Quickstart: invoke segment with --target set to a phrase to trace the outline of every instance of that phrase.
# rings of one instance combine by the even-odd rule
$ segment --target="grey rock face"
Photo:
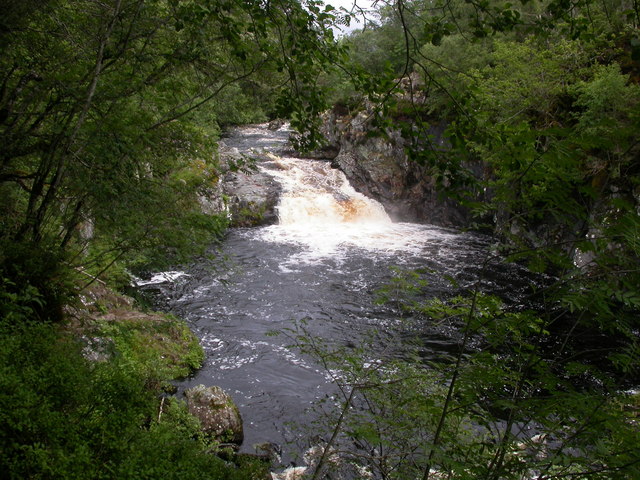
[[[246,226],[269,225],[277,222],[277,216],[275,208],[277,204],[281,189],[280,185],[268,174],[261,172],[250,173],[232,172],[224,176],[222,186],[232,220],[233,226]]]
[[[451,200],[442,198],[437,192],[435,179],[431,177],[425,167],[409,160],[405,152],[406,144],[399,131],[389,129],[384,137],[371,135],[372,129],[370,112],[365,111],[352,116],[330,112],[325,115],[324,134],[329,144],[325,151],[337,153],[333,159],[333,166],[342,170],[356,190],[382,203],[390,217],[396,221],[414,221],[446,226],[460,227],[468,225],[469,217],[467,210]],[[442,148],[441,132],[443,127],[435,125],[431,133]]]
[[[221,160],[228,165],[238,166],[249,162],[248,168],[230,168],[220,181],[221,194],[231,218],[232,225],[238,227],[246,227],[272,224],[277,222],[276,206],[281,192],[281,186],[272,176],[249,165],[253,163],[258,164],[272,161],[268,154],[253,154],[250,161],[235,148],[230,148],[221,151]]]

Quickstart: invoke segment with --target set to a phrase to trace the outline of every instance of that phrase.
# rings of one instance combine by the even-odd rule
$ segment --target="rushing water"
[[[204,367],[179,385],[183,389],[201,383],[221,386],[233,396],[239,406],[245,425],[244,451],[253,451],[254,443],[273,442],[284,445],[297,439],[288,422],[305,422],[307,409],[318,399],[332,391],[326,372],[311,359],[288,347],[290,340],[285,336],[273,336],[268,333],[289,328],[294,322],[305,321],[309,332],[331,343],[346,345],[357,344],[362,335],[373,328],[390,335],[402,332],[403,327],[393,306],[376,304],[377,291],[391,280],[394,266],[410,269],[420,268],[429,283],[428,294],[436,295],[451,291],[449,279],[455,279],[461,289],[478,281],[489,246],[488,238],[427,225],[391,222],[380,205],[354,191],[341,172],[331,169],[329,162],[289,158],[281,154],[287,138],[287,130],[271,131],[263,126],[240,129],[226,141],[228,146],[244,151],[259,149],[274,152],[273,161],[259,167],[282,183],[283,191],[278,210],[280,224],[266,227],[231,230],[218,255],[219,261],[209,261],[194,265],[181,272],[168,272],[144,283],[159,290],[166,308],[186,319],[200,338],[207,355]],[[458,333],[423,324],[419,332],[424,358],[436,360],[444,356],[456,345]],[[482,282],[485,289],[508,296],[518,290],[519,274],[509,267],[494,265],[489,271],[482,269]]]

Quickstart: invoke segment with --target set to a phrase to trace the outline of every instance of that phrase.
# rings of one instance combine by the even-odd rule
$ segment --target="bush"
[[[145,384],[147,365],[120,354],[108,362],[91,363],[82,356],[82,345],[54,325],[28,320],[28,315],[23,315],[19,322],[0,323],[0,454],[0,467],[4,478],[13,479],[31,478],[100,479],[152,478],[165,479],[237,479],[265,478],[265,466],[259,463],[236,466],[206,453],[207,445],[200,434],[197,420],[189,416],[183,404],[174,401],[164,402],[167,407],[160,416],[157,391],[150,390]]]
[[[53,248],[43,246],[37,247],[27,242],[8,242],[0,239],[0,276],[2,280],[1,291],[2,308],[9,308],[8,305],[20,305],[23,312],[30,314],[30,318],[37,318],[41,320],[52,320],[56,321],[62,319],[62,306],[72,295],[72,286],[69,273],[64,266],[63,253]]]

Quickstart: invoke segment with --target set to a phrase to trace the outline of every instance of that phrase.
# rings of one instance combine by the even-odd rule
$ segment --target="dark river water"
[[[306,424],[312,403],[334,392],[328,373],[313,359],[288,346],[292,341],[285,335],[272,336],[270,332],[286,330],[302,320],[310,333],[333,345],[356,345],[372,329],[394,338],[411,337],[420,339],[421,356],[430,361],[444,358],[456,347],[459,337],[456,331],[448,331],[424,321],[408,331],[395,306],[377,302],[379,289],[391,282],[396,267],[419,270],[428,284],[423,295],[445,295],[453,291],[450,280],[455,279],[457,289],[463,290],[479,282],[483,289],[517,302],[517,292],[527,292],[527,284],[515,267],[493,260],[483,267],[489,255],[490,241],[486,237],[433,226],[391,222],[380,205],[355,192],[340,172],[331,169],[328,162],[288,158],[282,153],[287,137],[287,130],[271,131],[263,125],[239,130],[225,140],[227,146],[245,152],[254,149],[267,150],[279,156],[262,170],[273,175],[284,187],[278,211],[280,224],[265,227],[231,230],[216,255],[217,260],[207,260],[173,272],[165,272],[144,283],[143,288],[155,290],[163,307],[185,319],[200,339],[206,353],[206,363],[197,373],[179,384],[180,389],[200,384],[219,385],[234,397],[245,421],[245,439],[242,451],[253,452],[255,443],[273,442],[282,446],[286,454],[305,442],[291,423]]]

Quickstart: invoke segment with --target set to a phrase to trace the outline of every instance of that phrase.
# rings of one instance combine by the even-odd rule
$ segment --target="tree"
[[[0,60],[0,135],[3,146],[0,174],[3,220],[0,230],[2,273],[9,277],[30,277],[25,255],[55,258],[72,266],[97,264],[96,273],[121,258],[146,264],[176,261],[200,251],[224,230],[225,218],[203,215],[197,203],[198,194],[217,181],[216,142],[220,125],[279,114],[294,114],[294,125],[300,126],[323,107],[322,92],[315,86],[319,74],[339,52],[325,33],[333,15],[313,1],[304,6],[293,0],[269,2],[139,0],[49,2],[36,9],[25,9],[13,2],[1,36],[5,52]],[[252,110],[262,102],[241,102],[251,95],[261,96],[270,89],[272,100],[261,103],[268,111]],[[43,290],[52,278],[45,273],[38,285]],[[230,102],[231,92],[238,98]]]

